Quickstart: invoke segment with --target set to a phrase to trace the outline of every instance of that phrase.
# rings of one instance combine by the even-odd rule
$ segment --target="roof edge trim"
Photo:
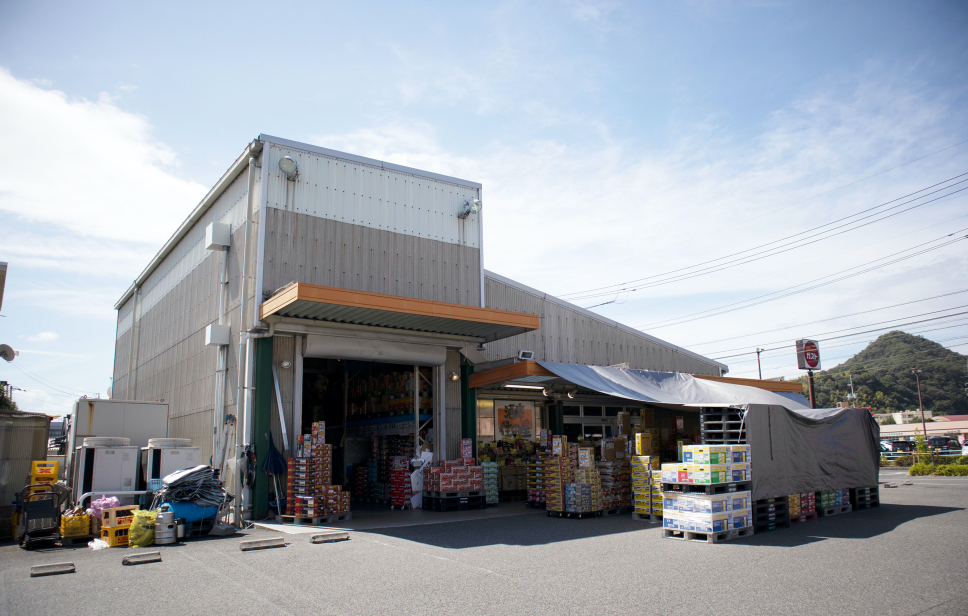
[[[351,154],[305,143],[286,139],[260,133],[259,140],[264,142],[323,155],[337,159],[364,164],[378,168],[395,171],[429,179],[437,180],[461,186],[478,189],[482,189],[482,184],[454,177],[396,164],[366,157]]]

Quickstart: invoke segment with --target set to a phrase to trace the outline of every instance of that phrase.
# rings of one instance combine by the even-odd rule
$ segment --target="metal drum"
[[[168,511],[158,513],[155,524],[155,539],[154,543],[159,545],[172,544],[176,543],[176,525],[173,512]]]

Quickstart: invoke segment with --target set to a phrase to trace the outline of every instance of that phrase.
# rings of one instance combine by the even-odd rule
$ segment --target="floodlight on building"
[[[464,200],[458,218],[465,219],[471,214],[480,212],[483,206],[481,200],[468,198]]]
[[[294,180],[298,175],[298,166],[295,160],[288,156],[285,156],[278,161],[279,168],[286,176],[286,180]]]

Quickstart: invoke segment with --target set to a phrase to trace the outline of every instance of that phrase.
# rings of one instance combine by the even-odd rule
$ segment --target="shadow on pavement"
[[[788,529],[756,534],[749,539],[742,540],[743,544],[782,547],[796,547],[832,538],[845,539],[867,539],[890,532],[903,524],[916,519],[940,515],[956,511],[963,511],[965,508],[934,506],[890,504],[883,505],[867,510],[861,510],[829,517],[821,517],[816,520],[795,525]]]

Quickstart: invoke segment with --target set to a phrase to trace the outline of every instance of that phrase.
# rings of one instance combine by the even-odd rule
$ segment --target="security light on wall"
[[[481,200],[468,198],[464,200],[461,210],[457,217],[465,219],[471,214],[480,212],[483,206]]]
[[[288,156],[285,156],[278,161],[279,168],[286,176],[286,180],[295,180],[298,175],[298,166],[295,160]]]

